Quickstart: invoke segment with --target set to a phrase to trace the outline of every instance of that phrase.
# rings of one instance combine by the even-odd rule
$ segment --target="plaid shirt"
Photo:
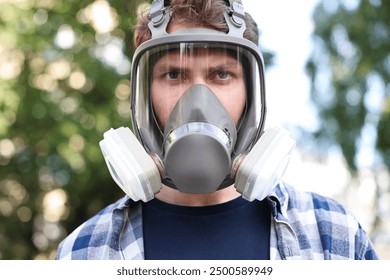
[[[267,198],[272,208],[271,241],[270,255],[272,260],[279,259],[378,259],[375,251],[367,235],[353,215],[334,200],[312,193],[300,191],[280,183],[274,193]],[[56,259],[144,259],[143,234],[141,203],[136,203],[126,196],[106,208],[80,226],[64,240],[60,244],[57,254]]]

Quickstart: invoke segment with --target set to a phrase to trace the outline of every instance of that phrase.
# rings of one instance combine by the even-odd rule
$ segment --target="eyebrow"
[[[162,65],[155,67],[153,72],[162,72],[178,70],[186,70],[187,68],[186,66],[185,68],[178,66],[169,64],[166,64]]]
[[[159,71],[160,72],[170,70],[186,70],[192,67],[186,66],[182,66],[182,64],[180,62],[178,66],[177,64],[170,61],[168,61],[168,62],[161,65],[158,65],[154,67],[155,71]],[[213,69],[218,70],[218,69],[235,68],[241,66],[239,62],[237,60],[236,62],[220,63],[219,62],[215,65],[208,66],[207,68],[209,69]]]

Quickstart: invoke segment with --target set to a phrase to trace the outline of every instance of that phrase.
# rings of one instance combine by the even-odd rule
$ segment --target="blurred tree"
[[[0,5],[0,188],[0,259],[54,259],[59,241],[88,218],[123,195],[122,191],[115,185],[108,172],[98,144],[104,132],[111,127],[130,126],[129,85],[130,60],[133,52],[133,36],[132,29],[142,0],[118,0],[114,1],[98,0],[1,0]],[[272,53],[264,52],[267,62],[271,61]]]
[[[389,186],[380,186],[387,180],[377,180],[384,169],[387,173],[390,166],[390,16],[390,1],[372,0],[349,1],[343,0],[321,0],[313,13],[315,50],[307,62],[306,69],[311,78],[312,88],[311,97],[319,113],[319,120],[318,129],[313,132],[317,144],[322,144],[325,149],[334,144],[339,147],[353,176],[358,176],[359,167],[367,167],[373,170],[377,185],[377,195],[374,204],[377,208],[380,204],[380,193],[388,190]],[[374,227],[378,224],[381,209],[376,209],[377,218]]]
[[[390,125],[389,121],[390,103],[390,56],[389,52],[390,48],[390,2],[377,0],[346,1],[340,0],[321,1],[316,8],[313,17],[315,24],[314,37],[316,48],[307,63],[307,70],[312,80],[312,98],[318,109],[321,122],[314,135],[320,140],[339,144],[348,164],[352,171],[357,170],[359,148],[361,143],[368,134],[376,140],[376,147],[386,165],[390,167]]]
[[[110,178],[98,145],[104,131],[111,127],[129,126],[129,87],[130,55],[132,51],[132,27],[140,1],[70,0],[20,0],[16,1],[1,1],[0,16],[0,180],[0,259],[13,259],[53,258],[59,241],[69,232],[105,205],[112,202],[123,195]]]

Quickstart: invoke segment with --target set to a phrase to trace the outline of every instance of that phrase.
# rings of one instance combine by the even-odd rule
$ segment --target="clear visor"
[[[133,63],[131,101],[133,124],[133,129],[136,135],[148,152],[162,157],[164,128],[174,107],[184,92],[192,86],[198,84],[206,85],[215,94],[230,116],[238,131],[237,140],[232,156],[248,152],[261,133],[263,120],[265,113],[264,88],[262,61],[258,54],[247,48],[227,43],[195,43],[177,43],[154,47],[146,50],[135,57]]]

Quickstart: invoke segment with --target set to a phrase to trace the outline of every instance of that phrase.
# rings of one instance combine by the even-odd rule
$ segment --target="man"
[[[244,12],[240,1],[208,0],[153,1],[148,16],[140,18],[135,34],[136,51],[133,59],[131,104],[134,136],[128,129],[109,130],[100,144],[109,169],[114,179],[127,195],[122,199],[104,209],[82,225],[62,242],[56,259],[376,259],[377,256],[367,235],[353,216],[335,201],[312,193],[300,192],[284,184],[279,179],[285,168],[294,142],[282,129],[263,130],[265,115],[265,93],[262,57],[257,45],[258,41],[257,27],[250,16]]]

